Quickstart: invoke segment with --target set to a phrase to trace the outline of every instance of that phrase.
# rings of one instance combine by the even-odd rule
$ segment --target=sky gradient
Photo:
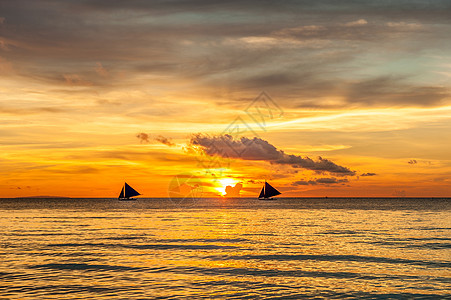
[[[146,197],[167,197],[175,176],[196,177],[205,197],[225,194],[228,184],[230,195],[257,196],[264,180],[268,180],[286,196],[409,196],[451,197],[451,3],[447,1],[207,1],[46,1],[0,0],[0,189],[3,197],[46,195],[78,197],[117,197],[125,180]],[[243,131],[237,134],[233,130],[238,123]],[[271,110],[262,112],[267,104]]]

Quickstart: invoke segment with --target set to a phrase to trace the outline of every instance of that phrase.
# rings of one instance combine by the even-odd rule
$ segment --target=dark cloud
[[[346,167],[340,166],[327,159],[320,157],[315,161],[308,157],[303,157],[296,155],[288,155],[284,154],[282,158],[276,161],[276,163],[283,164],[287,164],[296,167],[303,168],[316,171],[320,173],[324,172],[328,172],[343,175],[355,175],[355,171],[351,171],[350,169]]]
[[[230,186],[226,186],[225,190],[226,194],[225,197],[240,197],[240,192],[242,188],[242,184],[241,183],[237,183],[234,187]]]
[[[244,78],[239,84],[241,85],[245,85],[249,87],[262,87],[262,86],[266,87],[273,86],[271,87],[280,86],[284,86],[296,84],[299,84],[306,75],[296,74],[298,73],[283,72],[285,73],[268,73],[270,74],[252,76],[248,78]]]
[[[433,106],[440,105],[445,99],[450,98],[450,92],[446,87],[430,86],[416,86],[409,84],[403,82],[402,78],[398,78],[391,76],[384,76],[349,84],[347,89],[346,96],[347,104],[360,103],[373,106],[376,105],[385,105],[389,104],[397,106],[415,105],[426,106]]]
[[[362,64],[355,62],[369,53],[392,52],[403,51],[411,56],[417,56],[435,49],[446,51],[451,17],[451,5],[449,1],[324,1],[224,1],[220,2],[203,0],[191,1],[106,1],[102,0],[84,1],[45,1],[45,6],[39,1],[1,1],[0,34],[0,55],[14,65],[22,76],[34,81],[39,80],[53,84],[90,89],[108,89],[129,84],[126,79],[142,73],[170,79],[165,84],[178,80],[194,80],[211,93],[217,92],[217,86],[228,85],[230,89],[251,90],[265,88],[277,93],[286,106],[332,108],[350,106],[438,106],[449,100],[451,91],[435,83],[427,84],[408,83],[387,74],[392,74],[393,68],[378,77],[370,76],[352,82],[346,75],[362,68]],[[324,101],[328,96],[343,97],[342,103],[334,104]],[[232,101],[241,102],[242,98],[238,96]]]
[[[158,136],[154,139],[159,142],[168,146],[175,146],[175,144],[169,139],[161,135]]]
[[[139,133],[135,136],[140,140],[141,143],[149,143],[149,134],[145,133]]]
[[[446,104],[451,98],[451,90],[445,86],[421,85],[408,83],[408,77],[384,76],[353,81],[338,78],[330,80],[321,75],[324,71],[318,66],[311,68],[307,66],[308,71],[300,71],[296,72],[286,71],[282,73],[262,75],[261,74],[244,78],[237,78],[235,85],[244,88],[257,88],[262,86],[275,90],[278,95],[286,95],[290,101],[278,100],[283,102],[283,106],[287,107],[308,108],[330,108],[359,107],[407,107],[411,106],[432,107]],[[340,97],[341,101],[332,103],[323,100],[329,97]],[[312,72],[312,68],[317,72]]]
[[[409,161],[408,160],[408,164],[417,164],[417,160],[413,159]]]
[[[316,181],[310,180],[308,181],[303,180],[297,181],[296,181],[291,184],[295,186],[302,185],[316,185],[317,183]]]
[[[168,146],[175,146],[175,142],[174,144],[170,139],[165,137],[161,135],[159,135],[152,139]],[[151,135],[146,133],[141,132],[143,133],[139,133],[135,136],[140,140],[141,143],[150,143]]]
[[[251,139],[244,137],[236,139],[229,135],[213,136],[198,134],[192,137],[190,143],[201,148],[207,155],[213,156],[218,155],[223,157],[243,159],[244,160],[256,160],[267,161],[273,164],[288,165],[295,168],[302,168],[314,171],[318,173],[328,172],[344,176],[351,175],[355,175],[355,172],[346,167],[340,166],[327,159],[320,157],[316,160],[307,157],[303,157],[299,155],[287,154],[283,151],[278,149],[268,142],[262,139],[255,137]]]
[[[116,0],[94,0],[70,1],[55,1],[45,1],[49,5],[66,7],[79,13],[88,12],[108,12],[115,11],[124,12],[136,11],[145,13],[153,16],[186,13],[206,13],[219,11],[228,13],[242,11],[246,13],[254,12],[258,14],[271,12],[289,15],[306,14],[321,14],[325,16],[350,15],[385,15],[390,18],[408,15],[412,19],[434,19],[435,14],[439,18],[445,18],[450,15],[451,4],[445,0],[430,1],[408,0],[390,1],[386,0],[378,1],[366,1],[344,0],[339,2],[332,0],[311,0],[303,1],[291,0],[281,1],[276,4],[272,1],[266,0],[252,0],[248,1],[232,0],[217,2],[206,0],[176,0],[172,1],[156,0],[151,2],[144,0],[130,0],[126,1]],[[33,1],[16,0],[21,6]]]
[[[368,176],[375,176],[378,174],[374,173],[364,173],[359,176],[365,176],[363,177]]]
[[[161,135],[159,135],[155,137],[154,136],[153,140],[166,145],[170,147],[175,146],[175,143],[172,142],[170,138],[165,137]],[[141,132],[136,135],[136,136],[139,140],[142,143],[150,143],[150,139],[152,138],[150,134],[143,132]]]
[[[329,178],[321,178],[313,180],[307,180],[309,181],[304,180],[296,181],[291,184],[295,186],[304,185],[316,185],[320,184],[325,185],[342,184],[350,181],[347,181],[349,180],[345,178],[343,179],[339,179],[333,177]]]
[[[316,180],[316,182],[320,184],[336,184],[341,183],[348,182],[348,179],[344,179],[328,178],[321,178]]]

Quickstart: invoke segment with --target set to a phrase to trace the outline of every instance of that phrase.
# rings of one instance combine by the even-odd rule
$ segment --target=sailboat
[[[132,197],[140,195],[140,193],[138,192],[125,182],[123,187],[118,198],[121,201],[128,201],[137,200],[136,198],[132,198]]]
[[[262,189],[258,198],[260,200],[276,200],[275,198],[271,198],[273,197],[281,194],[278,190],[273,187],[268,183],[265,180],[265,183]]]

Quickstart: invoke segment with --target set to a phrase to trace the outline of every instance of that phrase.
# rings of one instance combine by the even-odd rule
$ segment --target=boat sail
[[[265,180],[265,182],[264,186],[263,186],[259,196],[258,199],[263,200],[273,200],[275,199],[271,197],[273,197],[281,194],[278,190],[273,187],[268,183]]]
[[[132,200],[138,200],[135,198],[131,198],[135,196],[142,195],[125,182],[123,187],[118,198],[118,199],[123,201]]]

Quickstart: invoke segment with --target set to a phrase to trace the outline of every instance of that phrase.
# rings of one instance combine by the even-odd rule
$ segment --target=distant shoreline
[[[5,198],[0,198],[1,199],[72,199],[72,197],[56,196],[27,196],[23,197],[19,197]],[[89,199],[88,197],[87,199]]]

